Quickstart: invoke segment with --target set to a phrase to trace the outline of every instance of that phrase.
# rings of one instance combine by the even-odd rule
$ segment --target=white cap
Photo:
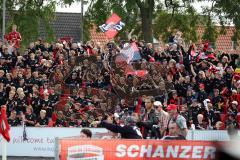
[[[162,103],[159,101],[155,101],[154,104],[154,106],[162,106]]]
[[[119,118],[119,114],[118,113],[114,113],[114,117],[117,118]]]
[[[236,101],[232,101],[232,104],[238,105],[238,102]]]
[[[210,99],[205,99],[206,102],[211,102]]]
[[[123,48],[125,48],[129,46],[130,44],[129,43],[125,43],[123,46]]]

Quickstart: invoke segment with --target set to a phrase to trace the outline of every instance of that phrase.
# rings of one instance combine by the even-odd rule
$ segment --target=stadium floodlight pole
[[[84,41],[83,43],[84,39],[83,36],[84,38],[83,34],[84,20],[84,14],[83,16],[84,8],[84,0],[81,0],[81,42],[83,45]]]
[[[6,0],[3,0],[3,8],[2,17],[3,15],[2,20],[2,41],[4,41],[5,29],[5,19],[6,5]]]

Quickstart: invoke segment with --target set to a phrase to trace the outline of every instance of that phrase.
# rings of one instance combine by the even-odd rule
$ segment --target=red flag
[[[113,38],[117,35],[118,31],[120,31],[125,24],[121,21],[121,19],[117,14],[113,13],[108,19],[105,24],[104,24],[98,27],[106,34],[104,35],[106,35],[108,39],[112,39]]]
[[[2,106],[1,108],[0,123],[0,134],[2,134],[3,138],[7,141],[9,142],[10,140],[10,136],[9,132],[10,128],[7,120],[6,110],[6,106]]]
[[[137,70],[133,71],[128,71],[127,70],[126,75],[134,75],[142,78],[146,76],[148,73],[148,71],[146,70]]]

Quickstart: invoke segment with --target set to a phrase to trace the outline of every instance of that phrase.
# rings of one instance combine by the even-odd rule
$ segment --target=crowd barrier
[[[11,127],[10,133],[11,137],[11,141],[7,144],[7,154],[10,156],[21,156],[44,157],[54,157],[55,148],[55,139],[56,137],[60,138],[67,137],[76,137],[80,135],[81,128],[42,128],[28,127],[26,128],[27,136],[28,141],[23,141],[23,128],[21,127]],[[216,141],[227,141],[230,139],[229,138],[226,131],[200,131],[194,130],[196,131],[189,131],[187,137],[188,140],[195,140]],[[101,135],[105,135],[109,131],[103,128],[90,128],[93,133],[94,137],[101,137]],[[0,142],[2,141],[2,137],[0,135]],[[2,154],[1,148],[0,150],[0,155]]]

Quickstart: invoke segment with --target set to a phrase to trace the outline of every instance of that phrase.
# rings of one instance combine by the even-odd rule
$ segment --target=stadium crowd
[[[17,38],[5,37],[4,41],[0,43],[0,105],[7,105],[8,123],[12,126],[19,126],[24,122],[26,126],[47,127],[104,127],[121,134],[121,124],[132,125],[136,135],[145,138],[160,138],[167,134],[186,136],[188,129],[207,130],[222,130],[231,125],[239,129],[240,120],[239,116],[240,108],[240,75],[235,73],[236,68],[240,68],[240,54],[231,54],[220,51],[216,51],[207,43],[196,44],[192,43],[188,46],[183,45],[183,35],[179,31],[169,38],[168,44],[163,47],[153,47],[153,44],[138,40],[134,36],[129,42],[121,41],[118,45],[112,41],[104,45],[97,42],[89,41],[85,44],[74,43],[70,41],[60,40],[55,43],[48,43],[41,39],[31,43],[22,54],[19,49],[19,44],[14,41],[21,41],[20,33]],[[122,49],[136,43],[142,58],[129,63],[125,61],[124,57],[120,57]],[[67,99],[63,107],[59,107],[63,99]],[[16,37],[16,26],[11,33]],[[66,93],[67,88],[70,92]]]

